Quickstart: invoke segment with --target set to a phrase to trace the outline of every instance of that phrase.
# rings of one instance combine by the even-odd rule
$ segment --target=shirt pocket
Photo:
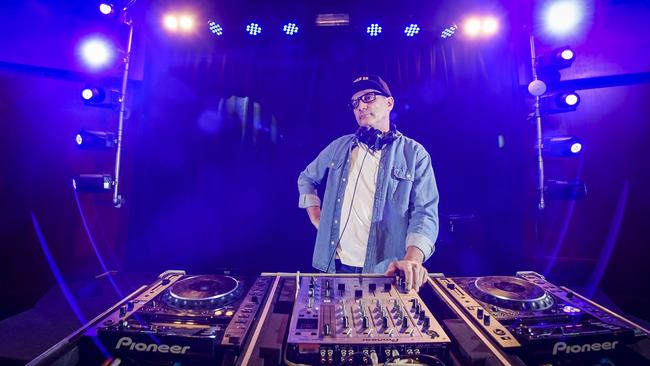
[[[391,184],[389,194],[394,204],[402,210],[406,210],[408,207],[410,193],[414,179],[414,171],[405,167],[393,167],[391,174]]]

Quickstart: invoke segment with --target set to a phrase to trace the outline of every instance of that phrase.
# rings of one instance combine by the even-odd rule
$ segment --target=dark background
[[[90,280],[109,269],[127,273],[183,269],[191,273],[208,273],[222,267],[251,271],[309,271],[315,232],[303,210],[298,208],[297,175],[335,137],[355,131],[355,120],[346,106],[348,84],[361,73],[378,73],[386,79],[397,100],[393,120],[402,132],[422,143],[431,155],[440,193],[441,230],[436,252],[427,265],[430,271],[454,275],[511,274],[518,270],[535,270],[557,283],[582,289],[587,296],[606,295],[626,314],[650,320],[647,280],[650,276],[648,211],[650,176],[647,170],[649,133],[650,7],[645,1],[596,1],[582,31],[562,40],[543,36],[537,15],[541,3],[457,1],[395,3],[362,1],[266,4],[262,2],[187,2],[201,17],[201,31],[193,36],[170,35],[160,30],[161,13],[182,3],[177,1],[139,1],[132,11],[135,24],[134,56],[127,100],[132,115],[125,125],[122,184],[126,205],[115,210],[107,196],[75,195],[70,180],[77,173],[113,172],[113,153],[77,151],[72,140],[80,128],[115,130],[117,112],[84,106],[78,94],[88,80],[117,87],[120,75],[118,68],[98,75],[85,71],[74,53],[79,40],[88,33],[105,32],[124,45],[124,35],[119,26],[100,16],[92,2],[45,1],[31,0],[0,7],[0,117],[0,166],[2,302],[0,319],[30,308],[49,288],[57,286],[54,265],[65,282]],[[562,71],[562,80],[574,80],[583,101],[575,112],[550,117],[543,122],[547,134],[569,133],[584,140],[584,154],[577,159],[546,159],[547,179],[584,179],[588,184],[588,197],[580,202],[550,201],[542,213],[536,207],[535,125],[526,120],[531,101],[524,88],[530,79],[528,35],[535,31],[539,53],[570,43],[578,55],[573,67]],[[439,31],[470,11],[498,13],[502,27],[499,35],[489,40],[439,39]],[[310,25],[318,12],[349,12],[351,27],[318,29]],[[295,19],[303,28],[293,40],[276,31],[287,18]],[[261,36],[252,39],[239,30],[253,18],[265,27]],[[403,23],[418,21],[423,29],[417,39],[402,37]],[[381,22],[385,33],[377,39],[367,37],[363,29],[371,20]],[[204,25],[208,18],[221,21],[227,34],[214,38]],[[44,236],[39,241],[36,223]]]

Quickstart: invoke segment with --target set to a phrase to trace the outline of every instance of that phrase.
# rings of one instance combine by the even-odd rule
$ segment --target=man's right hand
[[[318,229],[319,227],[320,222],[321,210],[319,206],[312,206],[306,208],[307,213],[312,224]]]

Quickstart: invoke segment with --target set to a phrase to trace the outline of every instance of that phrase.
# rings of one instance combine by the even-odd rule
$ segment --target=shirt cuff
[[[427,236],[417,233],[409,233],[406,238],[406,247],[414,246],[420,250],[421,250],[424,255],[424,259],[425,261],[433,254],[434,250],[434,244]]]
[[[309,207],[316,206],[320,207],[321,203],[320,199],[317,195],[313,194],[300,194],[299,201],[299,207],[301,208],[305,208]]]

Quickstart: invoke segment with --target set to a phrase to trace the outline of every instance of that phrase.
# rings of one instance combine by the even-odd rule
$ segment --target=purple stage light
[[[573,154],[577,154],[581,152],[582,148],[582,144],[578,142],[576,142],[571,145],[570,150]]]
[[[413,37],[417,34],[419,33],[420,29],[418,25],[414,23],[406,27],[405,28],[404,33],[405,33],[407,37]]]
[[[298,27],[295,23],[286,23],[288,24],[284,25],[283,30],[287,35],[293,35],[297,33],[298,33],[299,28]]]
[[[481,27],[481,31],[483,35],[488,36],[495,34],[498,30],[499,26],[497,19],[493,17],[486,17],[482,20]]]
[[[382,27],[378,24],[376,23],[374,23],[367,27],[367,32],[370,36],[374,37],[379,35],[382,31]]]
[[[570,49],[568,48],[561,51],[560,56],[561,58],[568,61],[573,59],[575,55],[573,51]]]
[[[562,96],[562,98],[563,102],[568,106],[576,106],[579,102],[579,96],[575,93],[568,93]]]
[[[114,8],[112,4],[106,3],[101,3],[99,6],[99,10],[102,14],[107,15],[109,15],[113,13],[114,12]]]
[[[252,22],[254,23],[251,23],[246,26],[246,30],[250,35],[255,36],[256,36],[262,32],[262,28],[259,25],[259,24]]]
[[[223,34],[223,29],[221,25],[213,21],[211,21],[208,23],[211,33],[212,33],[218,36],[224,35]]]
[[[473,17],[469,17],[471,18],[466,19],[464,23],[464,27],[463,29],[466,35],[472,38],[479,36],[481,31],[481,22],[479,18]]]
[[[547,32],[556,35],[560,35],[568,33],[574,30],[579,25],[582,20],[583,7],[581,2],[578,0],[561,0],[550,3],[544,11],[544,21]]]
[[[83,40],[81,44],[79,50],[81,57],[86,65],[93,69],[100,69],[109,65],[114,57],[112,45],[105,39],[98,37],[94,37]]]
[[[164,16],[163,20],[163,24],[166,29],[173,32],[177,31],[179,27],[179,20],[177,16],[170,14],[168,14]]]

